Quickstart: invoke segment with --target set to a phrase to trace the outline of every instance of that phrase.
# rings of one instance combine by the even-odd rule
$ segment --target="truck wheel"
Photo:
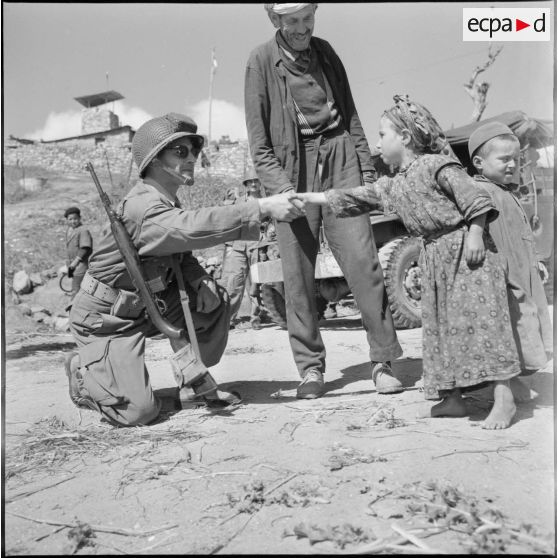
[[[262,303],[270,315],[271,319],[278,325],[281,327],[286,328],[286,313],[284,293],[284,288],[282,283],[267,283],[261,285],[261,293]]]
[[[421,243],[419,239],[411,237],[402,237],[393,240],[385,244],[378,252],[380,263],[383,270],[386,289],[394,321],[396,328],[416,328],[421,326],[421,272],[418,264],[421,247]]]

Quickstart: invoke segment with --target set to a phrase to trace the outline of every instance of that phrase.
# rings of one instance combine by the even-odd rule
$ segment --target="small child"
[[[64,214],[67,224],[65,239],[66,244],[68,277],[72,278],[72,289],[70,295],[70,303],[67,305],[66,310],[70,308],[73,300],[80,288],[81,283],[84,277],[88,267],[88,260],[93,248],[93,243],[91,233],[82,223],[80,209],[73,206],[65,210]]]
[[[489,223],[489,232],[501,256],[505,260],[508,276],[508,296],[511,321],[523,375],[529,375],[544,366],[552,355],[553,341],[552,328],[545,293],[539,273],[534,237],[526,215],[519,201],[512,192],[520,150],[520,142],[509,127],[499,122],[491,122],[481,126],[471,134],[468,144],[470,159],[479,173],[473,178],[489,192],[499,213],[499,217]],[[529,389],[517,379],[512,380],[512,388],[517,398],[529,398]]]
[[[424,246],[420,260],[422,280],[423,366],[425,398],[443,400],[429,409],[432,417],[461,417],[467,415],[467,408],[461,394],[462,389],[489,381],[494,382],[494,405],[482,426],[486,429],[503,429],[509,426],[517,410],[509,381],[521,372],[509,316],[503,263],[485,230],[485,222],[497,216],[490,194],[477,185],[456,160],[441,154],[447,143],[439,125],[427,109],[403,96],[394,96],[395,105],[383,114],[380,124],[380,137],[378,145],[383,161],[400,169],[394,177],[382,177],[374,183],[347,190],[331,190],[321,193],[296,194],[302,201],[327,205],[338,217],[355,215],[378,209],[397,213],[411,235],[423,238]]]

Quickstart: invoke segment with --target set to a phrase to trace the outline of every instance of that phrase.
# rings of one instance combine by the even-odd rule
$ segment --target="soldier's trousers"
[[[161,401],[153,393],[144,360],[145,339],[159,333],[151,321],[143,314],[135,319],[119,317],[111,314],[111,304],[80,290],[74,299],[70,315],[70,329],[77,342],[83,381],[79,391],[89,396],[100,405],[101,413],[113,422],[126,426],[147,424],[156,418],[161,408]],[[207,366],[215,365],[220,359],[227,344],[230,319],[230,306],[226,296],[219,307],[210,313],[196,313],[196,293],[187,285],[192,314],[203,363]],[[177,327],[186,328],[176,282],[172,282],[166,290],[157,295],[168,305],[164,318]],[[187,338],[170,341],[175,353],[189,343]]]
[[[223,266],[221,278],[219,282],[227,291],[230,297],[231,315],[231,320],[235,320],[241,305],[246,286],[250,298],[251,308],[250,319],[253,320],[259,317],[261,310],[257,298],[252,291],[252,285],[250,277],[250,265],[251,255],[247,241],[235,241],[231,245],[227,245],[225,254],[223,260]]]
[[[315,267],[319,244],[319,231],[322,223],[331,250],[338,263],[359,307],[370,350],[369,354],[372,361],[387,361],[399,357],[402,353],[396,334],[384,284],[383,272],[380,265],[368,215],[338,219],[329,208],[308,204],[305,217],[290,222],[277,222],[277,234],[285,287],[287,325],[292,352],[299,372],[303,376],[311,368],[325,373],[325,348],[319,331],[315,297]],[[352,141],[346,132],[341,130],[328,135],[319,136],[303,142],[301,148],[299,183],[296,188],[300,192],[322,191],[332,188],[350,188],[361,184],[360,168]]]

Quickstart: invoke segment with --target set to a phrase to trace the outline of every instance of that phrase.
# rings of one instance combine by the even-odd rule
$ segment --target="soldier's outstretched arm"
[[[215,246],[225,242],[239,239],[254,240],[259,239],[260,223],[263,218],[268,217],[284,221],[290,221],[303,215],[304,211],[293,205],[292,200],[296,200],[292,192],[227,206],[203,208],[195,210],[184,210],[180,208],[171,208],[162,203],[150,207],[142,216],[141,232],[137,240],[140,256],[161,255],[178,253]],[[128,204],[131,219],[135,219],[135,208]],[[142,209],[138,205],[138,211]]]

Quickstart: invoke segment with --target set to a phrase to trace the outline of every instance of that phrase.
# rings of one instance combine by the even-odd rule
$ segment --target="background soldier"
[[[236,240],[230,243],[226,243],[223,257],[221,283],[229,294],[231,307],[231,327],[233,327],[244,295],[246,285],[251,303],[250,324],[253,329],[261,329],[261,320],[260,315],[262,311],[260,302],[258,298],[258,286],[250,280],[250,266],[256,256],[258,241]],[[261,185],[259,179],[252,169],[246,175],[243,181],[244,193],[239,195],[232,189],[226,193],[225,205],[233,204],[240,200],[245,201],[249,199],[261,197]]]

